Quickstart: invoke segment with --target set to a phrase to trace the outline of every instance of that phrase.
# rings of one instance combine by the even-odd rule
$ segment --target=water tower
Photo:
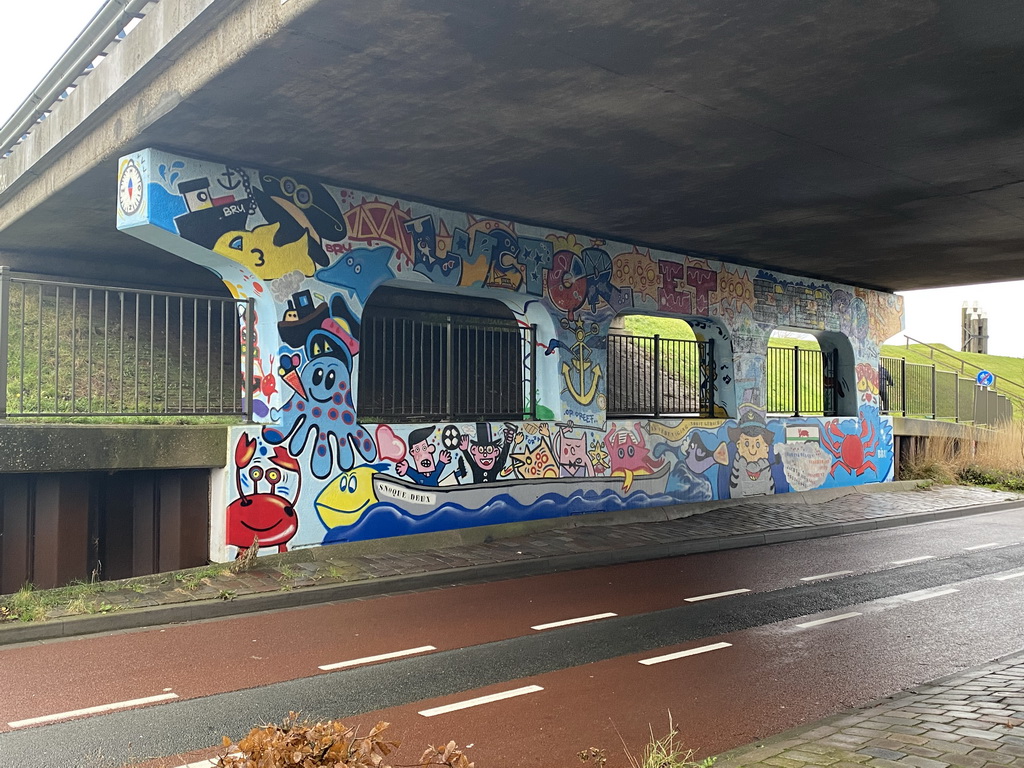
[[[962,307],[962,351],[984,354],[988,354],[988,319],[987,314],[979,309],[978,303],[974,302],[973,307],[968,307],[968,302],[964,301]]]

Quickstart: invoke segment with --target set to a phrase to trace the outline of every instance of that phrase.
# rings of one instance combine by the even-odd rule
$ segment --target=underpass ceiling
[[[153,145],[187,154],[308,173],[351,186],[673,250],[698,251],[796,273],[895,291],[1024,277],[1024,7],[1016,0],[820,0],[687,0],[680,2],[605,0],[544,0],[497,3],[468,0],[387,0],[375,3],[322,0],[125,145],[125,151]],[[173,269],[171,259],[114,230],[114,168],[111,157],[0,233],[0,249],[12,253],[46,250],[123,263]],[[55,216],[71,224],[55,232]]]

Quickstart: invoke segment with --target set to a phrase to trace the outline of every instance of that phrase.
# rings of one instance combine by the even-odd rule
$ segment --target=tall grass
[[[984,436],[981,440],[975,441],[946,438],[927,438],[901,463],[901,477],[908,479],[927,479],[939,483],[962,483],[991,486],[1013,491],[1024,491],[1024,423],[1014,422]]]

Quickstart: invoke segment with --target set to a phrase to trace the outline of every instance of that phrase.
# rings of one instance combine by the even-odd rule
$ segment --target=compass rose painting
[[[143,205],[144,197],[144,188],[142,174],[139,168],[133,161],[129,161],[124,166],[120,174],[118,186],[118,202],[121,212],[126,216],[131,216],[137,213]]]

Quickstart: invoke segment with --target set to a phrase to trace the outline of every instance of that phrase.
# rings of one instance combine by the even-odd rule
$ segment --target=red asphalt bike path
[[[917,557],[941,557],[963,553],[968,547],[1014,543],[1024,528],[1023,510],[928,524],[928,541],[922,541],[914,526],[856,535],[615,566],[310,607],[165,628],[0,649],[0,662],[5,669],[5,695],[0,701],[0,722],[5,723],[165,693],[168,689],[184,699],[319,674],[321,665],[429,645],[443,651],[532,633],[530,626],[608,612],[626,616],[684,604],[685,598],[741,589],[759,592],[800,584],[800,579],[848,570],[858,573],[892,567],[892,562]]]
[[[824,614],[802,617],[676,646],[621,657],[347,718],[346,722],[366,730],[379,720],[391,721],[393,735],[407,745],[396,763],[412,763],[426,744],[456,740],[480,768],[515,766],[567,767],[578,764],[576,752],[594,745],[621,754],[621,739],[638,752],[651,733],[664,735],[670,711],[683,743],[705,755],[716,754],[900,690],[954,670],[967,668],[1020,649],[1024,612],[1024,578],[1000,581],[991,575],[949,585],[956,593],[938,588],[884,598]],[[427,718],[420,714],[423,710],[536,685],[543,690]],[[213,749],[146,763],[146,768],[166,768],[214,756]],[[728,647],[650,665],[639,663],[664,654],[696,649],[727,642]],[[798,625],[849,612],[861,615],[804,628]]]
[[[3,648],[0,657],[5,677],[4,696],[0,698],[0,729],[9,730],[7,723],[172,692],[181,698],[191,698],[321,674],[318,666],[429,645],[443,651],[534,633],[532,626],[610,612],[623,617],[681,605],[689,598],[743,589],[758,593],[800,584],[802,579],[847,571],[862,573],[894,567],[893,563],[917,557],[943,557],[964,553],[969,547],[1018,543],[1024,535],[1024,509],[928,524],[926,542],[918,525],[859,534],[440,589],[145,630]]]

